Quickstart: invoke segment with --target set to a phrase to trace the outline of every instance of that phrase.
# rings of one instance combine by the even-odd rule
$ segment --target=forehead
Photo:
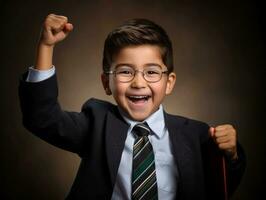
[[[125,63],[137,66],[142,66],[147,64],[148,63],[156,63],[160,65],[163,65],[162,55],[160,46],[154,45],[140,45],[138,46],[128,46],[123,48],[114,56],[113,61],[113,65],[117,65],[121,63]]]

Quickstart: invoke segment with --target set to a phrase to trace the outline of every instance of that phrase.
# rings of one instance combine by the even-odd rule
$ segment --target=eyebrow
[[[128,66],[133,68],[137,67],[135,65],[128,63],[120,63],[116,65],[113,67],[117,68],[121,66]],[[160,67],[161,68],[163,67],[159,64],[155,63],[147,63],[142,67],[156,66]]]

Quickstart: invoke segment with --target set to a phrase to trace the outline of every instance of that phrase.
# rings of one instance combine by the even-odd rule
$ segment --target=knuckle
[[[66,16],[61,15],[57,17],[59,18],[58,19],[63,22],[66,23],[67,23],[68,19]]]
[[[236,131],[237,130],[234,129],[230,130],[229,135],[230,135],[234,137],[236,137]]]
[[[227,124],[228,129],[229,128],[233,128],[234,127],[230,124]]]
[[[48,15],[47,18],[52,18],[56,15],[52,13]]]
[[[225,130],[229,130],[233,128],[231,124],[224,124],[223,126]]]

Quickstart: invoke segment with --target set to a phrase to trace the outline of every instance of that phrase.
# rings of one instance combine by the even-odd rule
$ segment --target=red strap
[[[228,200],[227,185],[226,169],[226,167],[225,158],[223,155],[222,159],[223,171],[224,189],[225,200]]]

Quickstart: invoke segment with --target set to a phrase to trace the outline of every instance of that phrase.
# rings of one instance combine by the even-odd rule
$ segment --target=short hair
[[[102,65],[103,67],[103,72],[107,72],[110,70],[112,62],[113,62],[113,58],[122,48],[130,46],[135,46],[148,44],[151,45],[155,45],[159,47],[161,51],[162,60],[164,64],[165,64],[167,68],[169,73],[173,71],[173,55],[172,44],[166,32],[162,27],[151,21],[146,19],[131,19],[126,22],[109,33],[105,41],[104,45]]]

